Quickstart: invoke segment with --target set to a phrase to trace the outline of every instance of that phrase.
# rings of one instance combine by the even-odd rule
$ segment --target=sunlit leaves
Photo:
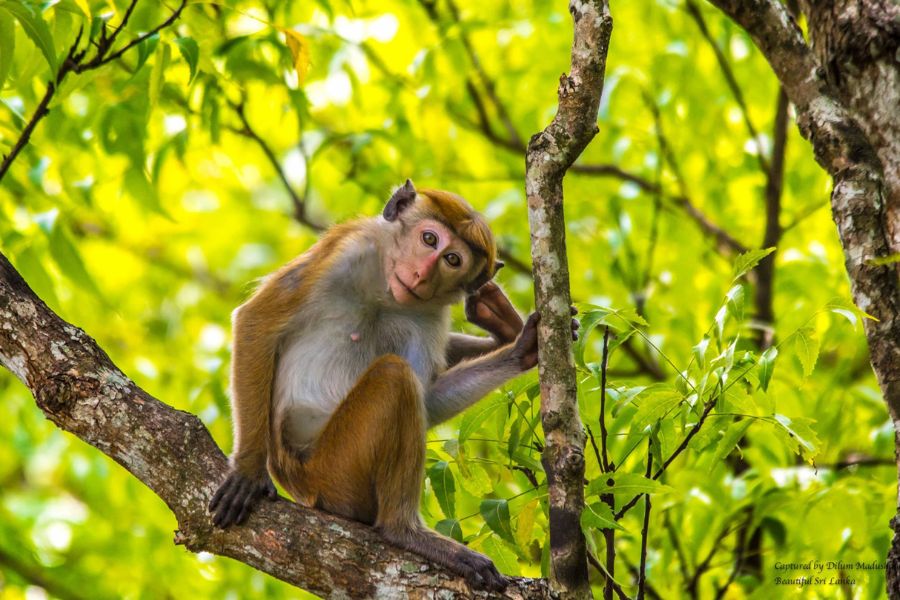
[[[199,47],[196,41],[189,37],[178,37],[174,41],[184,59],[189,64],[190,74],[189,83],[193,81],[197,73],[200,52]]]
[[[793,337],[794,350],[802,366],[803,372],[807,377],[811,375],[817,361],[820,347],[819,339],[814,328],[810,327],[803,327],[796,331]]]
[[[151,107],[155,106],[158,102],[160,92],[165,82],[165,75],[171,56],[171,47],[167,42],[162,42],[157,45],[155,53],[155,61],[151,73],[148,93]]]
[[[581,525],[584,530],[595,529],[617,529],[625,532],[624,527],[615,520],[613,512],[610,506],[604,502],[595,502],[585,506],[581,516]]]
[[[775,360],[778,354],[778,349],[775,347],[771,347],[764,352],[760,357],[759,362],[759,383],[760,387],[763,391],[767,391],[769,383],[771,379],[775,364]]]
[[[81,288],[90,291],[100,298],[100,292],[93,279],[88,272],[80,253],[58,221],[48,235],[50,253],[62,272]]]
[[[733,272],[733,280],[736,280],[743,276],[751,270],[764,258],[776,250],[774,248],[751,250],[738,256],[734,263]]]
[[[519,575],[520,572],[516,555],[507,545],[504,541],[495,536],[489,536],[481,542],[481,549],[494,561],[495,565],[501,573],[508,575]]]
[[[806,418],[797,417],[791,418],[781,414],[774,414],[774,420],[777,425],[776,429],[785,441],[796,453],[801,455],[806,461],[811,461],[817,453],[820,442],[815,432],[812,428],[813,420]]]
[[[506,408],[507,404],[507,399],[500,395],[494,395],[489,398],[481,402],[470,409],[464,414],[460,427],[458,439],[460,443],[464,443],[467,439],[477,431],[481,425],[499,411]]]
[[[298,76],[299,84],[302,86],[305,81],[310,65],[310,54],[308,40],[303,36],[294,30],[289,28],[280,29],[285,36],[287,45],[290,51],[294,67]]]
[[[4,11],[11,15],[18,21],[29,38],[33,41],[44,57],[52,73],[56,73],[58,65],[53,37],[48,26],[41,13],[38,5],[20,2],[13,0],[1,0],[0,5],[0,12]]]
[[[459,542],[463,542],[463,536],[461,527],[459,521],[455,519],[446,519],[438,521],[435,525],[435,530],[444,535]]]
[[[15,37],[13,17],[8,13],[0,8],[0,89],[2,89],[12,67],[15,48]]]
[[[455,517],[455,481],[449,465],[446,461],[439,461],[427,469],[427,475],[431,483],[432,488],[445,516],[449,518]]]

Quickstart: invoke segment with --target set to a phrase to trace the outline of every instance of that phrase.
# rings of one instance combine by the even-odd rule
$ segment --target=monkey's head
[[[384,220],[400,224],[385,264],[387,283],[394,299],[398,304],[413,305],[425,303],[450,304],[460,300],[463,294],[473,292],[490,280],[504,263],[497,261],[497,249],[493,234],[483,217],[458,195],[445,191],[425,189],[417,191],[411,181],[407,180],[405,184],[394,192],[383,211]]]

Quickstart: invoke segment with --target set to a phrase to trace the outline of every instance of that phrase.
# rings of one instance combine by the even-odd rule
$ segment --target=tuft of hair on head
[[[443,222],[468,244],[474,253],[486,260],[485,266],[472,283],[478,283],[478,287],[492,278],[498,269],[497,248],[493,234],[486,220],[465,200],[457,194],[441,190],[418,189],[420,204],[419,209]]]

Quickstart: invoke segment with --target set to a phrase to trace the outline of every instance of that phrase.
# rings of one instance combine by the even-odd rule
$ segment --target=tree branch
[[[359,598],[389,595],[428,599],[440,594],[472,594],[465,581],[434,565],[423,563],[421,558],[388,545],[369,527],[281,500],[262,503],[244,526],[221,530],[213,527],[206,508],[210,497],[227,472],[227,460],[199,419],[194,415],[174,409],[149,395],[124,375],[97,344],[81,330],[63,321],[37,298],[8,260],[0,253],[0,362],[28,387],[46,416],[56,425],[103,451],[156,493],[173,512],[179,525],[174,541],[195,552],[204,551],[233,558],[287,582],[320,595]],[[550,590],[545,580],[513,578],[506,596],[514,598],[547,598]]]
[[[565,240],[562,182],[564,175],[598,131],[597,115],[603,84],[612,20],[606,0],[572,1],[569,6],[574,22],[574,37],[571,53],[571,73],[560,77],[557,114],[545,129],[531,138],[527,148],[525,180],[530,228],[536,305],[541,317],[538,334],[541,413],[546,445],[542,457],[549,488],[550,553],[553,587],[571,597],[590,597],[585,540],[580,527],[580,517],[584,502],[583,476],[585,436],[577,405],[577,385],[571,344],[569,307],[571,302]]]
[[[33,132],[37,125],[49,112],[49,105],[66,76],[71,72],[81,73],[98,68],[120,57],[127,51],[151,36],[174,23],[187,5],[187,0],[182,0],[177,9],[162,23],[146,34],[137,37],[113,54],[106,55],[119,34],[125,26],[138,0],[132,0],[126,11],[122,21],[108,38],[102,29],[101,38],[94,58],[83,63],[87,50],[78,50],[82,35],[81,29],[54,76],[53,81],[49,82],[43,97],[8,155],[4,156],[0,168],[0,180],[1,182],[14,161],[28,143]]]

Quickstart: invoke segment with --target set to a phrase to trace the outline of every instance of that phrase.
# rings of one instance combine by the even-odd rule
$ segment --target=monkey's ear
[[[496,274],[499,270],[505,266],[505,262],[496,259],[495,264],[494,273]]]
[[[417,192],[411,180],[407,179],[404,185],[397,189],[393,194],[383,210],[383,217],[390,222],[395,221],[402,212],[412,204],[415,200]]]

